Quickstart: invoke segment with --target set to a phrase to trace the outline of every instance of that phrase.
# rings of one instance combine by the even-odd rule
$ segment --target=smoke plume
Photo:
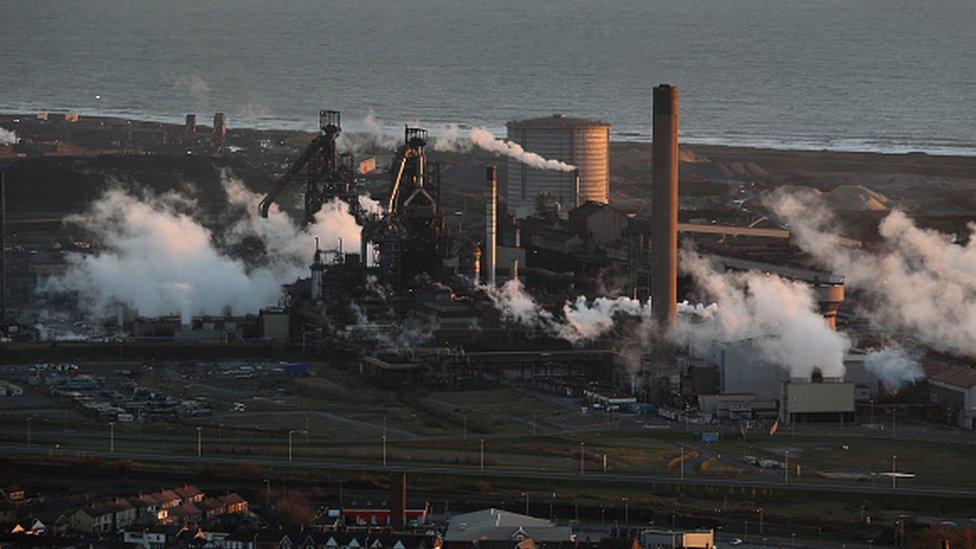
[[[434,144],[434,151],[467,152],[476,147],[491,153],[512,158],[532,168],[569,172],[574,171],[576,167],[558,160],[545,158],[538,154],[527,151],[517,143],[495,138],[488,130],[478,127],[472,127],[465,135],[457,125],[450,125]]]
[[[396,150],[401,144],[401,138],[391,133],[386,132],[384,124],[376,115],[374,111],[370,110],[358,123],[349,124],[337,140],[337,145],[341,151],[356,154],[367,154],[371,153]]]
[[[0,127],[0,145],[13,145],[18,143],[18,139],[16,134],[14,131],[10,130]]]
[[[904,332],[936,349],[976,357],[976,238],[970,238],[968,245],[955,244],[949,236],[930,230],[920,229],[901,211],[894,211],[881,222],[879,230],[883,242],[877,249],[867,250],[845,246],[836,231],[837,221],[821,200],[811,193],[790,193],[779,191],[767,197],[767,203],[776,215],[788,222],[798,245],[821,264],[845,278],[845,284],[864,292],[870,302],[863,312],[876,325],[891,332]]]
[[[680,304],[677,328],[664,335],[702,355],[717,341],[752,341],[763,359],[787,370],[796,377],[809,377],[816,368],[829,377],[844,375],[843,358],[851,343],[845,335],[832,330],[818,311],[815,299],[808,285],[757,272],[729,273],[717,271],[709,261],[691,250],[684,250],[681,264],[712,303],[708,305]],[[617,328],[622,317],[636,319],[638,323],[618,336],[615,346],[620,360],[631,372],[639,370],[641,355],[649,348],[659,330],[653,320],[651,304],[627,297],[586,299],[585,295],[564,304],[562,318],[558,318],[542,308],[524,289],[518,280],[510,280],[500,288],[483,287],[505,319],[576,344],[582,344],[606,335]]]
[[[314,216],[315,222],[302,229],[297,226],[290,217],[275,204],[271,205],[267,219],[258,214],[258,205],[262,198],[259,194],[252,192],[238,179],[225,170],[222,174],[222,183],[230,205],[234,208],[240,217],[225,231],[225,241],[231,244],[241,243],[246,237],[255,237],[263,242],[267,256],[272,262],[295,265],[301,272],[310,260],[315,238],[318,236],[322,249],[337,249],[340,241],[345,251],[359,251],[362,230],[345,201],[335,199],[325,204]],[[368,197],[360,196],[360,203],[372,201]]]
[[[492,301],[504,320],[514,322],[526,327],[542,330],[547,330],[553,323],[552,314],[545,310],[536,302],[534,298],[525,291],[519,279],[510,279],[500,287],[490,285],[480,286]]]
[[[846,335],[833,331],[818,311],[816,301],[808,285],[755,271],[743,272],[720,272],[706,259],[689,249],[682,251],[681,268],[692,277],[699,289],[713,302],[715,306],[683,306],[672,337],[703,353],[714,341],[731,341],[752,340],[764,360],[787,369],[794,377],[808,377],[816,368],[828,377],[841,376],[845,373],[843,358],[851,344]]]
[[[118,304],[124,304],[145,316],[180,314],[185,322],[194,314],[252,313],[278,302],[281,285],[304,274],[310,261],[316,235],[329,248],[341,238],[346,246],[359,247],[360,229],[345,203],[337,200],[329,203],[315,216],[316,222],[303,230],[298,228],[285,213],[273,206],[267,219],[258,216],[259,196],[225,173],[223,182],[230,206],[241,216],[218,237],[196,218],[197,204],[177,193],[136,195],[117,188],[108,190],[82,214],[68,218],[67,222],[79,225],[91,235],[99,251],[93,254],[73,254],[68,257],[69,268],[66,274],[51,281],[45,291],[76,291],[85,310],[99,316],[111,315]],[[248,237],[255,238],[264,246],[264,260],[252,267],[223,250],[226,246],[243,243]]]
[[[865,365],[869,370],[880,378],[884,386],[892,390],[898,390],[907,383],[912,383],[922,380],[925,376],[918,362],[901,347],[888,347],[883,349],[868,353],[865,358]]]

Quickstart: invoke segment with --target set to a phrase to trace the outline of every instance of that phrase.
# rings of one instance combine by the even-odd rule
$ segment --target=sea
[[[505,121],[561,113],[611,122],[614,140],[649,140],[652,88],[661,82],[679,85],[681,96],[681,137],[684,142],[782,148],[976,155],[976,0],[132,0],[0,0],[0,112],[73,110],[82,113],[176,122],[191,112],[204,122],[216,111],[226,112],[232,127],[315,129],[319,109],[342,110],[344,129],[399,129],[402,124],[484,126],[502,134]]]

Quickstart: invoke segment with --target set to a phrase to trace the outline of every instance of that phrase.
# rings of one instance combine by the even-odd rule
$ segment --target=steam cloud
[[[868,353],[865,358],[865,364],[868,369],[880,378],[885,387],[895,390],[899,389],[907,383],[917,382],[925,377],[919,363],[903,349],[899,347],[890,347]]]
[[[832,330],[818,311],[814,296],[808,285],[757,272],[729,273],[716,271],[709,261],[691,250],[683,250],[682,268],[691,275],[708,298],[715,302],[709,305],[681,304],[677,327],[665,336],[690,347],[698,354],[706,353],[714,342],[752,340],[764,360],[788,370],[795,377],[808,377],[816,369],[831,377],[844,375],[843,358],[851,343],[845,335]],[[616,348],[624,365],[631,371],[638,370],[641,353],[650,346],[655,333],[659,333],[651,314],[651,304],[626,297],[586,299],[583,295],[563,306],[563,319],[558,319],[543,309],[523,289],[520,282],[512,279],[500,288],[484,288],[504,318],[576,344],[584,343],[606,335],[616,328],[621,317],[638,319],[638,324],[623,336]]]
[[[553,159],[547,159],[538,154],[526,151],[520,144],[495,138],[488,130],[478,127],[472,127],[464,136],[457,125],[450,125],[444,133],[434,144],[434,149],[439,151],[466,152],[476,147],[497,155],[510,157],[530,167],[541,169],[569,172],[574,171],[576,167],[561,161]]]
[[[891,331],[903,331],[937,349],[976,357],[976,238],[971,238],[966,246],[956,244],[946,235],[930,230],[920,229],[901,211],[893,211],[880,224],[879,231],[883,241],[878,249],[870,251],[843,246],[835,229],[837,221],[824,203],[811,193],[790,193],[779,191],[767,197],[767,203],[778,216],[789,223],[799,246],[824,266],[845,277],[845,283],[864,292],[870,299],[870,306],[864,312],[876,325]]]
[[[18,143],[18,139],[16,134],[14,131],[10,130],[0,127],[0,145],[13,145]]]
[[[396,150],[401,144],[399,137],[385,131],[385,126],[371,109],[358,124],[353,124],[338,137],[337,145],[341,150],[355,154],[365,154],[380,151],[387,151]]]
[[[673,338],[703,352],[714,341],[752,340],[762,357],[769,362],[785,368],[795,377],[808,377],[816,368],[829,377],[842,376],[845,372],[843,357],[852,345],[846,335],[832,330],[818,311],[815,298],[809,285],[754,271],[744,272],[720,272],[706,259],[689,249],[682,251],[681,269],[690,274],[697,285],[716,305],[707,307],[683,305]]]
[[[267,220],[257,214],[258,195],[252,193],[239,181],[224,174],[224,185],[230,204],[241,208],[242,217],[228,229],[221,240],[194,217],[197,208],[194,202],[177,193],[136,195],[117,188],[107,191],[82,214],[68,218],[68,222],[78,224],[89,232],[101,249],[95,254],[70,254],[68,273],[49,282],[46,291],[77,291],[84,309],[99,316],[111,315],[120,303],[135,309],[140,315],[154,316],[180,314],[185,323],[195,314],[251,313],[278,301],[281,284],[291,281],[304,272],[310,259],[315,235],[328,244],[341,237],[350,246],[359,246],[359,228],[344,202],[336,201],[328,204],[316,216],[316,223],[301,231],[281,210],[273,207]],[[250,269],[243,261],[222,251],[222,245],[240,243],[249,236],[258,238],[265,246],[265,262]]]

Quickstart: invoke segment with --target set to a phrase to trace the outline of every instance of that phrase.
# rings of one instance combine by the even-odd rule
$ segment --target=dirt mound
[[[886,211],[892,208],[892,201],[885,196],[875,191],[860,185],[845,185],[836,188],[825,194],[824,198],[833,209],[839,211]]]

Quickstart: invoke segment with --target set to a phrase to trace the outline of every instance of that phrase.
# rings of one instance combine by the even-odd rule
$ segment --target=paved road
[[[306,461],[299,459],[290,462],[287,458],[219,456],[204,454],[201,459],[193,455],[141,452],[86,451],[82,452],[65,452],[67,456],[80,455],[90,457],[110,458],[172,463],[247,464],[263,466],[305,468],[348,471],[382,472],[400,472],[479,477],[487,476],[513,478],[577,481],[583,478],[594,481],[635,484],[679,484],[689,486],[723,486],[745,488],[788,488],[798,490],[833,493],[872,494],[893,494],[911,496],[928,496],[962,498],[971,499],[976,498],[976,490],[941,488],[904,487],[893,490],[882,486],[851,483],[846,484],[831,482],[792,482],[788,484],[764,480],[687,477],[683,479],[672,476],[615,473],[589,472],[582,476],[577,472],[550,471],[509,467],[486,467],[484,472],[477,467],[467,466],[409,463],[405,464],[390,463],[386,467],[378,463],[355,463],[336,461]],[[9,444],[0,444],[0,453],[7,455],[50,455],[52,450],[45,447]]]

